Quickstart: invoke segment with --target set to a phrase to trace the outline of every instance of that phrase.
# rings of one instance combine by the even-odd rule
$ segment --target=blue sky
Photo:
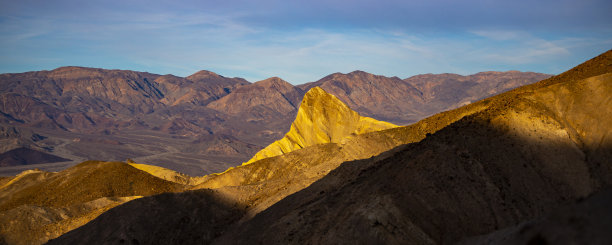
[[[332,73],[359,70],[382,75],[404,78],[417,74],[451,72],[465,75],[488,70],[518,70],[557,74],[612,48],[612,0],[513,0],[433,0],[401,1],[327,0],[293,1],[289,0],[141,1],[60,0],[56,1],[0,0],[0,73],[46,70],[68,65],[132,70],[186,76],[204,69],[229,77],[243,77],[252,82],[276,75],[294,84],[314,81]]]

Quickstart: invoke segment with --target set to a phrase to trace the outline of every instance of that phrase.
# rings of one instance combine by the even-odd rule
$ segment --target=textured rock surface
[[[52,240],[47,244],[209,244],[217,237],[223,234],[224,229],[237,221],[242,215],[243,207],[238,206],[229,201],[216,191],[206,190],[198,190],[179,193],[167,193],[159,195],[141,198],[112,209],[101,215],[88,225],[67,234],[59,239]],[[86,236],[80,235],[81,230],[90,233]],[[109,223],[116,223],[112,226],[103,226]],[[123,217],[120,221],[116,217]]]
[[[121,162],[106,162],[88,161],[57,173],[40,171],[26,172],[14,178],[0,189],[0,210],[7,210],[25,204],[59,207],[90,201],[101,197],[124,196],[145,196],[165,192],[182,190],[183,185],[160,179]]]
[[[10,244],[41,244],[64,233],[83,225],[104,212],[116,206],[139,197],[174,191],[181,191],[187,188],[186,181],[167,181],[139,170],[125,163],[115,162],[104,162],[88,161],[57,173],[34,170],[28,170],[16,176],[0,180],[0,240]],[[171,170],[163,170],[158,167],[139,165],[138,167],[157,173],[169,173]]]
[[[208,107],[231,114],[248,114],[253,111],[260,110],[269,110],[273,112],[285,115],[294,111],[298,108],[300,100],[304,93],[302,90],[279,78],[275,77],[264,80],[236,89],[232,94],[210,104]],[[263,120],[266,118],[252,118],[252,120]]]
[[[6,211],[0,212],[0,240],[8,244],[42,244],[69,231],[79,227],[112,208],[125,202],[141,197],[139,196],[134,196],[130,197],[104,197],[89,202],[81,203],[59,208],[34,205],[22,205]]]
[[[584,199],[580,199],[573,203],[558,208],[542,217],[523,222],[521,224],[503,229],[486,235],[469,238],[457,243],[462,245],[473,244],[576,244],[612,244],[612,238],[610,232],[612,225],[612,190],[608,189],[597,193]]]
[[[404,79],[404,81],[412,85],[420,91],[427,110],[431,112],[437,112],[456,108],[511,89],[536,82],[550,77],[550,75],[538,73],[513,71],[503,72],[492,72],[481,72],[476,74],[465,76],[454,74],[429,74],[419,75]]]
[[[291,125],[289,132],[281,139],[272,143],[254,155],[246,164],[269,157],[276,156],[317,144],[332,143],[340,143],[349,138],[356,135],[397,127],[390,123],[380,121],[370,118],[361,116],[335,97],[317,86],[309,90],[305,95],[302,101],[295,120]]]

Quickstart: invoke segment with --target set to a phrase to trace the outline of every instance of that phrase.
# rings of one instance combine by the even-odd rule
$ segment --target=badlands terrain
[[[122,153],[120,161],[86,161],[57,172],[31,170],[0,178],[0,243],[21,244],[253,244],[481,244],[492,243],[523,244],[612,244],[609,203],[611,199],[612,161],[612,51],[608,51],[566,72],[535,83],[518,84],[510,78],[491,86],[487,77],[514,77],[527,75],[523,73],[482,73],[465,77],[450,74],[418,76],[403,80],[357,72],[331,75],[311,84],[293,86],[275,77],[251,85],[240,79],[220,78],[217,93],[196,93],[202,84],[168,76],[180,88],[194,86],[193,90],[172,94],[162,84],[139,73],[129,73],[129,89],[115,88],[114,94],[141,93],[122,100],[104,99],[113,93],[87,97],[75,94],[100,92],[80,87],[69,93],[64,84],[28,96],[18,93],[19,84],[30,83],[52,86],[42,80],[15,78],[21,76],[38,77],[37,73],[4,75],[13,85],[3,96],[21,107],[3,107],[6,140],[29,149],[74,160],[70,147],[82,147],[112,155],[112,148]],[[91,148],[107,144],[84,135],[107,135],[98,140],[132,138],[153,153],[156,149],[151,141],[159,139],[157,147],[201,136],[200,143],[184,143],[197,149],[237,149],[248,158],[234,158],[243,162],[226,165],[192,161],[189,166],[204,166],[211,174],[189,174],[181,163],[150,165],[155,155],[132,157],[125,152],[139,152],[131,141],[116,140],[115,147]],[[178,162],[177,152],[182,152],[178,145],[175,153],[164,155]],[[62,76],[51,75],[58,70],[42,73],[63,82]],[[293,121],[284,126],[280,120],[268,120],[290,117]],[[62,68],[77,73],[87,68]],[[522,86],[488,98],[483,98],[517,86]],[[241,127],[221,129],[224,123]],[[125,72],[97,70],[100,74]],[[96,127],[103,124],[109,127],[101,131]],[[135,132],[151,136],[139,138]],[[50,168],[68,167],[50,164]],[[43,143],[53,140],[62,144]]]

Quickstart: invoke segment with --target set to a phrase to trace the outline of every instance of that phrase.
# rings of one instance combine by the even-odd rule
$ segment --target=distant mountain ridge
[[[54,70],[0,75],[0,131],[13,128],[17,130],[45,136],[44,140],[34,142],[25,134],[12,134],[9,138],[0,139],[5,145],[2,149],[9,150],[22,147],[37,149],[73,161],[62,166],[90,159],[121,161],[129,158],[142,162],[147,162],[194,175],[218,172],[250,159],[253,153],[282,138],[297,115],[298,109],[306,90],[319,85],[362,115],[401,125],[417,121],[430,114],[449,109],[505,89],[509,86],[492,86],[498,84],[525,85],[548,75],[512,72],[511,83],[497,81],[498,77],[507,77],[506,73],[494,73],[486,78],[487,83],[472,82],[470,86],[456,87],[444,93],[457,94],[453,97],[428,96],[429,91],[420,87],[423,83],[412,83],[398,78],[379,76],[360,71],[344,74],[332,74],[316,82],[295,86],[277,77],[251,83],[241,78],[227,78],[209,71],[200,71],[184,78],[171,75],[160,75],[143,72],[77,67],[62,67]],[[491,84],[492,88],[478,90],[480,84]],[[48,165],[50,170],[61,169],[60,165]],[[195,140],[202,150],[193,149]],[[10,170],[11,175],[25,168]],[[230,135],[220,142],[216,139]],[[216,137],[201,137],[212,134]],[[470,87],[468,92],[461,90]]]
[[[430,74],[418,75],[404,79],[396,77],[388,77],[370,74],[362,71],[355,71],[347,74],[335,73],[314,82],[297,86],[307,91],[311,87],[318,86],[335,95],[350,107],[364,115],[401,125],[406,125],[417,121],[438,112],[456,108],[502,92],[548,78],[550,75],[538,73],[513,71],[503,72],[483,72],[467,76],[455,74]]]

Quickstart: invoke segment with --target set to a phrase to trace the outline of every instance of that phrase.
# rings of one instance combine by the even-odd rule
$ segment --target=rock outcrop
[[[269,145],[257,153],[246,164],[269,157],[276,156],[317,144],[334,143],[341,143],[351,137],[357,135],[397,127],[393,124],[377,120],[367,117],[362,117],[333,95],[329,94],[319,87],[313,87],[305,95],[301,103],[296,118],[292,124],[288,133],[281,139]]]

